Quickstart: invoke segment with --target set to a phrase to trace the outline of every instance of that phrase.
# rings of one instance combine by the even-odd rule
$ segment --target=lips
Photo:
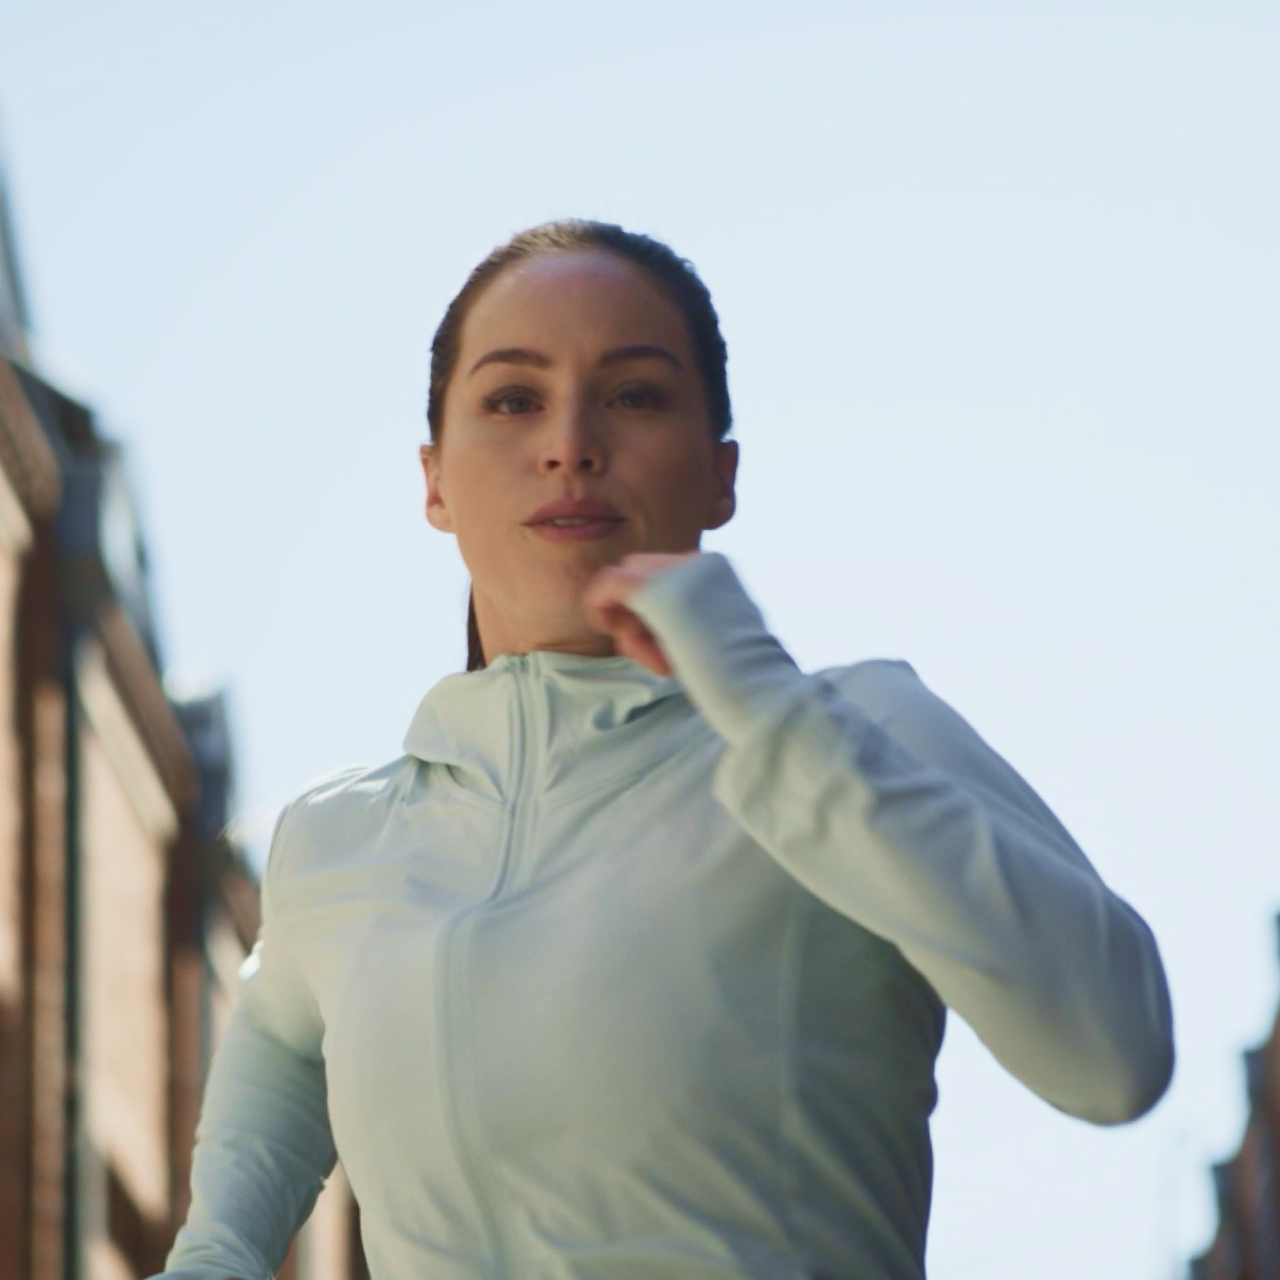
[[[556,499],[538,508],[525,523],[531,526],[548,524],[555,520],[589,521],[593,524],[606,523],[620,523],[623,518],[620,512],[610,504],[602,500],[584,497],[580,498],[562,498]],[[575,527],[573,525],[552,527]]]
[[[622,515],[610,504],[602,500],[582,497],[557,499],[542,506],[525,522],[533,534],[545,540],[558,543],[575,543],[607,538],[616,532],[624,522]]]

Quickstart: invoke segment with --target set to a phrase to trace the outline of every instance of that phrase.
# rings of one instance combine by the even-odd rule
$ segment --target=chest
[[[424,787],[415,800],[386,808],[378,824],[353,820],[350,837],[331,831],[335,857],[306,871],[285,926],[321,1010],[331,1122],[338,1149],[362,1203],[377,1207],[388,1230],[420,1232],[463,1249],[484,1249],[485,1234],[524,1239],[591,1239],[609,1223],[663,1231],[669,1207],[693,1197],[709,1220],[760,1224],[759,1205],[782,1198],[784,1116],[806,1097],[845,1095],[856,1112],[861,1092],[849,1093],[852,1066],[871,1060],[915,1066],[928,1055],[895,1051],[910,1024],[901,1016],[904,964],[893,948],[819,905],[723,809],[713,796],[714,755],[692,752],[627,781],[559,799],[531,792],[510,804],[482,804],[446,785]],[[899,1074],[864,1068],[868,1102],[883,1108]],[[849,1124],[850,1105],[829,1112]]]
[[[780,1035],[779,1002],[788,928],[798,887],[725,813],[711,795],[711,760],[694,758],[629,782],[557,801],[533,794],[509,805],[479,804],[444,785],[435,789],[314,875],[288,925],[320,1007],[335,1133],[344,1123],[364,1129],[392,1113],[427,1137],[443,1125],[463,1094],[481,1114],[488,1138],[507,1148],[613,1144],[620,1149],[700,1108],[768,1105],[776,1080]]]

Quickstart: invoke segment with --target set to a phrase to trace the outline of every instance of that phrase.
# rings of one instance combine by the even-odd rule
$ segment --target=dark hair
[[[659,240],[604,222],[573,219],[546,223],[524,231],[493,250],[472,272],[445,312],[432,341],[427,417],[432,443],[441,439],[445,394],[456,365],[463,325],[475,298],[508,266],[542,253],[594,249],[608,250],[645,271],[678,308],[688,327],[696,363],[703,385],[715,439],[723,439],[732,424],[727,378],[727,352],[711,296],[692,264]],[[472,594],[469,599],[467,625],[467,672],[485,667]]]

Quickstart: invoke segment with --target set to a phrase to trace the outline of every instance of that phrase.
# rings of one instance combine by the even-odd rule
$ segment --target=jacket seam
[[[781,1037],[779,1060],[777,1135],[778,1140],[779,1200],[783,1228],[794,1259],[798,1265],[804,1265],[795,1222],[795,1169],[788,1129],[788,1117],[797,1104],[797,1042],[799,1030],[799,999],[803,944],[807,935],[809,918],[809,897],[797,883],[790,887],[790,899],[784,933],[782,962],[778,996]]]
[[[262,901],[259,937],[264,933],[266,921],[268,896],[274,925],[273,946],[281,955],[281,960],[292,968],[310,1005],[319,1028],[317,1052],[323,1062],[323,1047],[328,1027],[312,976],[297,950],[295,937],[289,927],[282,899],[283,881],[289,863],[286,856],[294,853],[289,840],[291,822],[303,797],[296,797],[284,806],[279,817],[262,880],[261,895]]]
[[[294,817],[298,801],[296,797],[285,805],[278,818],[262,879],[259,936],[265,931],[268,903],[274,926],[274,945],[287,954],[289,963],[295,966],[303,980],[309,995],[314,999],[314,993],[298,959],[290,933],[285,923],[284,894],[287,857],[292,851],[290,845],[290,820]]]
[[[456,779],[451,771],[452,767],[441,762],[419,761],[420,766],[427,771],[437,770],[450,797],[470,806],[491,813],[504,813],[510,809],[510,799],[503,797],[491,797],[467,787]],[[428,773],[427,786],[431,787],[431,780]]]
[[[539,792],[536,800],[540,807],[551,809],[590,797],[595,794],[612,788],[620,790],[630,785],[638,778],[646,775],[657,777],[664,775],[693,751],[706,745],[708,738],[716,738],[716,734],[712,730],[708,735],[698,734],[682,744],[673,754],[655,750],[647,760],[624,773],[612,774],[600,781],[571,791]],[[440,767],[442,778],[451,798],[487,812],[503,814],[509,811],[511,803],[510,798],[492,798],[474,790],[457,781],[445,766],[439,766],[437,762],[419,761],[424,768]]]
[[[287,848],[286,835],[286,826],[297,802],[296,797],[284,805],[277,819],[269,847],[262,880],[262,891],[264,895],[269,894],[273,900],[273,912],[279,912],[280,904],[278,892]]]
[[[708,735],[696,734],[672,753],[654,752],[650,759],[625,773],[611,775],[600,782],[552,797],[545,794],[540,799],[544,808],[551,809],[587,798],[611,788],[621,791],[628,787],[638,779],[645,776],[656,778],[664,776],[697,749],[706,747],[708,740],[718,737],[713,730]]]

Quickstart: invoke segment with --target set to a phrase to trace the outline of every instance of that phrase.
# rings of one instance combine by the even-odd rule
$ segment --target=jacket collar
[[[498,798],[508,797],[518,779],[534,769],[544,791],[566,783],[575,791],[642,764],[657,737],[658,710],[691,709],[676,678],[660,676],[624,656],[595,657],[535,649],[523,655],[502,654],[480,671],[453,673],[441,679],[423,698],[404,738],[404,751],[420,760],[454,767],[464,786]]]

